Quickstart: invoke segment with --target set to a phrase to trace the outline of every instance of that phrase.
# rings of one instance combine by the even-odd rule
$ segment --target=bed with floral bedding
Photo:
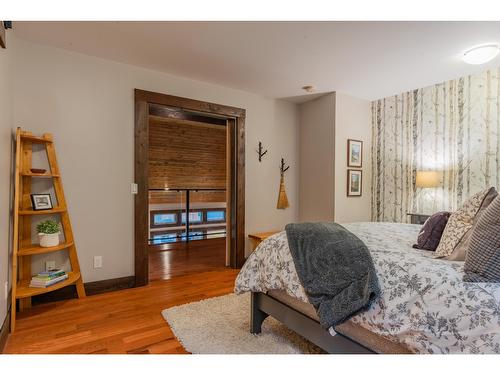
[[[361,239],[368,247],[374,263],[382,292],[380,297],[368,309],[352,317],[351,322],[387,339],[403,345],[411,351],[417,353],[500,353],[500,283],[463,283],[463,263],[436,259],[433,252],[412,248],[421,226],[410,224],[384,223],[354,223],[342,225]],[[309,302],[304,290],[300,283],[288,245],[286,233],[283,231],[263,241],[247,260],[237,278],[235,285],[235,293],[254,292],[265,293],[272,290],[283,290],[290,296],[304,302]]]

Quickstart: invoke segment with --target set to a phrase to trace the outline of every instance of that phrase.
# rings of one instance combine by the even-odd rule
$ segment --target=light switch
[[[137,194],[138,192],[138,187],[137,183],[131,183],[131,194]]]

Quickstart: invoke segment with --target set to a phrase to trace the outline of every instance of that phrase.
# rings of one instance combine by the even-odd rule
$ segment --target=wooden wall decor
[[[263,151],[262,143],[263,142],[259,141],[258,146],[258,150],[257,150],[259,162],[263,161],[262,160],[262,158],[266,153],[267,155],[268,150]]]
[[[149,175],[149,189],[204,188],[225,189],[226,185],[226,126],[214,125],[183,120],[150,116],[149,129],[149,147],[148,151]]]
[[[176,204],[185,205],[185,194],[175,191],[149,191],[149,204]],[[222,191],[199,191],[195,192],[193,191],[190,195],[190,204],[196,203],[219,202],[226,202],[226,192]]]
[[[192,113],[204,114],[209,117],[216,117],[223,118],[228,128],[227,138],[230,143],[230,148],[225,152],[230,156],[227,161],[228,174],[230,178],[225,188],[230,197],[227,210],[230,221],[227,226],[230,261],[230,266],[234,268],[241,267],[245,260],[245,140],[245,121],[246,111],[239,108],[174,96],[135,89],[135,181],[138,186],[138,193],[135,197],[135,286],[147,285],[149,272],[148,257],[149,181],[149,127],[150,117],[158,116],[159,112],[150,111],[151,107],[164,106]],[[171,117],[176,117],[176,111],[170,111]],[[191,119],[181,118],[183,122]]]
[[[285,172],[291,167],[287,165],[285,169],[285,163],[283,158],[281,159],[280,170],[280,186],[278,199],[277,208],[280,209],[284,209],[288,207],[289,207],[289,202],[286,193],[285,189],[284,176]]]

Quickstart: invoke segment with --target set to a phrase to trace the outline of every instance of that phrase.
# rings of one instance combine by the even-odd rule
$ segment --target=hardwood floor
[[[181,243],[156,246],[150,246],[149,250],[149,281],[165,280],[180,276],[209,271],[222,270],[226,269],[225,264],[226,245],[225,238],[217,238],[213,239],[192,241],[188,243]]]
[[[169,280],[153,281],[148,286],[96,295],[80,300],[76,299],[40,305],[18,315],[16,332],[10,335],[4,353],[142,353],[146,354],[173,353],[186,353],[161,315],[163,309],[177,305],[231,293],[238,270],[232,269],[217,270],[176,277]]]

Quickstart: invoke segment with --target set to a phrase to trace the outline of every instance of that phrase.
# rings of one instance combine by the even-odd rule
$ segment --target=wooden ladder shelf
[[[11,332],[15,332],[16,314],[16,301],[19,300],[19,307],[21,311],[31,306],[31,297],[37,295],[50,292],[75,283],[79,299],[85,297],[85,291],[81,274],[69,216],[55,151],[52,135],[47,133],[41,137],[37,137],[17,127],[16,136],[16,144],[14,210],[13,259],[12,265],[13,271],[11,326]],[[53,252],[63,250],[68,251],[72,271],[68,273],[68,279],[46,288],[35,288],[29,286],[31,279],[31,256]],[[31,233],[32,229],[32,215],[51,215],[60,214],[60,221],[65,240],[57,246],[51,247],[42,247],[32,243]],[[33,210],[31,203],[32,178],[52,178],[57,205],[53,209],[37,211]],[[34,143],[43,145],[46,151],[50,172],[44,173],[31,173],[32,163],[32,147]]]

